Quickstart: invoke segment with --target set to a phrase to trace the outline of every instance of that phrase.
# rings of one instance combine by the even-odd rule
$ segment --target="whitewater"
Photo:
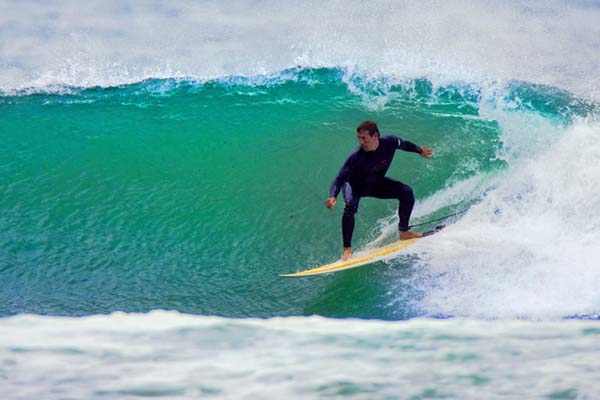
[[[598,391],[598,357],[600,201],[595,184],[600,180],[600,7],[596,1],[304,2],[249,1],[217,2],[23,1],[0,1],[0,361],[0,396],[7,399],[172,398],[327,398],[594,399]],[[396,134],[435,151],[429,162],[399,151],[388,174],[413,186],[417,200],[411,222],[422,223],[451,214],[443,231],[383,263],[329,276],[286,281],[279,274],[323,264],[340,256],[340,208],[331,212],[323,206],[331,180],[355,144],[354,129],[364,119],[375,119],[384,133]],[[358,249],[386,243],[396,236],[396,203],[365,199],[358,214],[355,242]]]

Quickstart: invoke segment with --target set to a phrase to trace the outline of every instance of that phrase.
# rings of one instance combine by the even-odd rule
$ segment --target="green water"
[[[418,203],[439,191],[478,174],[502,172],[506,163],[495,156],[502,145],[497,121],[479,117],[479,92],[467,86],[433,88],[426,80],[381,87],[356,81],[361,90],[350,90],[338,69],[293,70],[272,79],[237,79],[209,82],[152,80],[129,86],[109,88],[67,89],[59,94],[40,93],[0,97],[0,189],[2,205],[0,212],[0,315],[23,313],[78,315],[124,311],[147,311],[159,308],[192,313],[238,317],[312,314],[371,318],[404,319],[420,314],[408,306],[410,296],[419,296],[406,288],[407,303],[390,309],[386,292],[386,267],[360,269],[315,280],[285,280],[278,274],[323,264],[340,256],[342,203],[332,213],[323,206],[330,184],[348,154],[356,147],[355,128],[364,119],[375,119],[383,131],[434,149],[434,159],[427,161],[411,153],[399,152],[387,175],[413,186]],[[379,234],[378,220],[395,215],[396,202],[366,199],[361,204],[354,236],[356,247],[363,246]],[[559,104],[526,102],[527,107],[558,116],[571,98],[551,97]],[[436,213],[411,221],[418,222],[459,208],[477,199],[466,198],[462,204],[447,204]],[[412,258],[406,255],[395,268],[397,276],[411,275]],[[516,86],[541,97],[539,88]]]

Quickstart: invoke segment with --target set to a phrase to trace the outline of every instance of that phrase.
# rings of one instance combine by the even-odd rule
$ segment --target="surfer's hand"
[[[332,210],[335,205],[337,201],[335,197],[330,197],[325,201],[325,205],[328,209]]]
[[[424,158],[430,159],[432,154],[432,149],[428,147],[424,146],[421,146],[420,149],[421,149],[420,156]]]

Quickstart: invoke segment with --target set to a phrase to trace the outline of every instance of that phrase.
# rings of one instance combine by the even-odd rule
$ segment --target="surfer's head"
[[[365,151],[373,151],[377,149],[379,144],[379,137],[380,133],[376,123],[373,121],[363,121],[357,128],[357,136],[361,149]]]
[[[379,136],[380,134],[377,124],[373,121],[368,120],[363,122],[357,127],[356,133],[360,133],[361,131],[365,131],[371,136],[375,136],[373,135]]]

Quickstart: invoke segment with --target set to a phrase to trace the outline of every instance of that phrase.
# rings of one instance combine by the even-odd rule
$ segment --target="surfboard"
[[[301,277],[325,274],[337,272],[371,264],[389,257],[413,244],[419,240],[432,235],[440,231],[445,226],[441,225],[431,230],[424,232],[422,237],[407,240],[397,241],[384,246],[375,248],[354,254],[350,260],[344,261],[340,260],[335,262],[318,267],[288,274],[281,274],[282,277]]]

